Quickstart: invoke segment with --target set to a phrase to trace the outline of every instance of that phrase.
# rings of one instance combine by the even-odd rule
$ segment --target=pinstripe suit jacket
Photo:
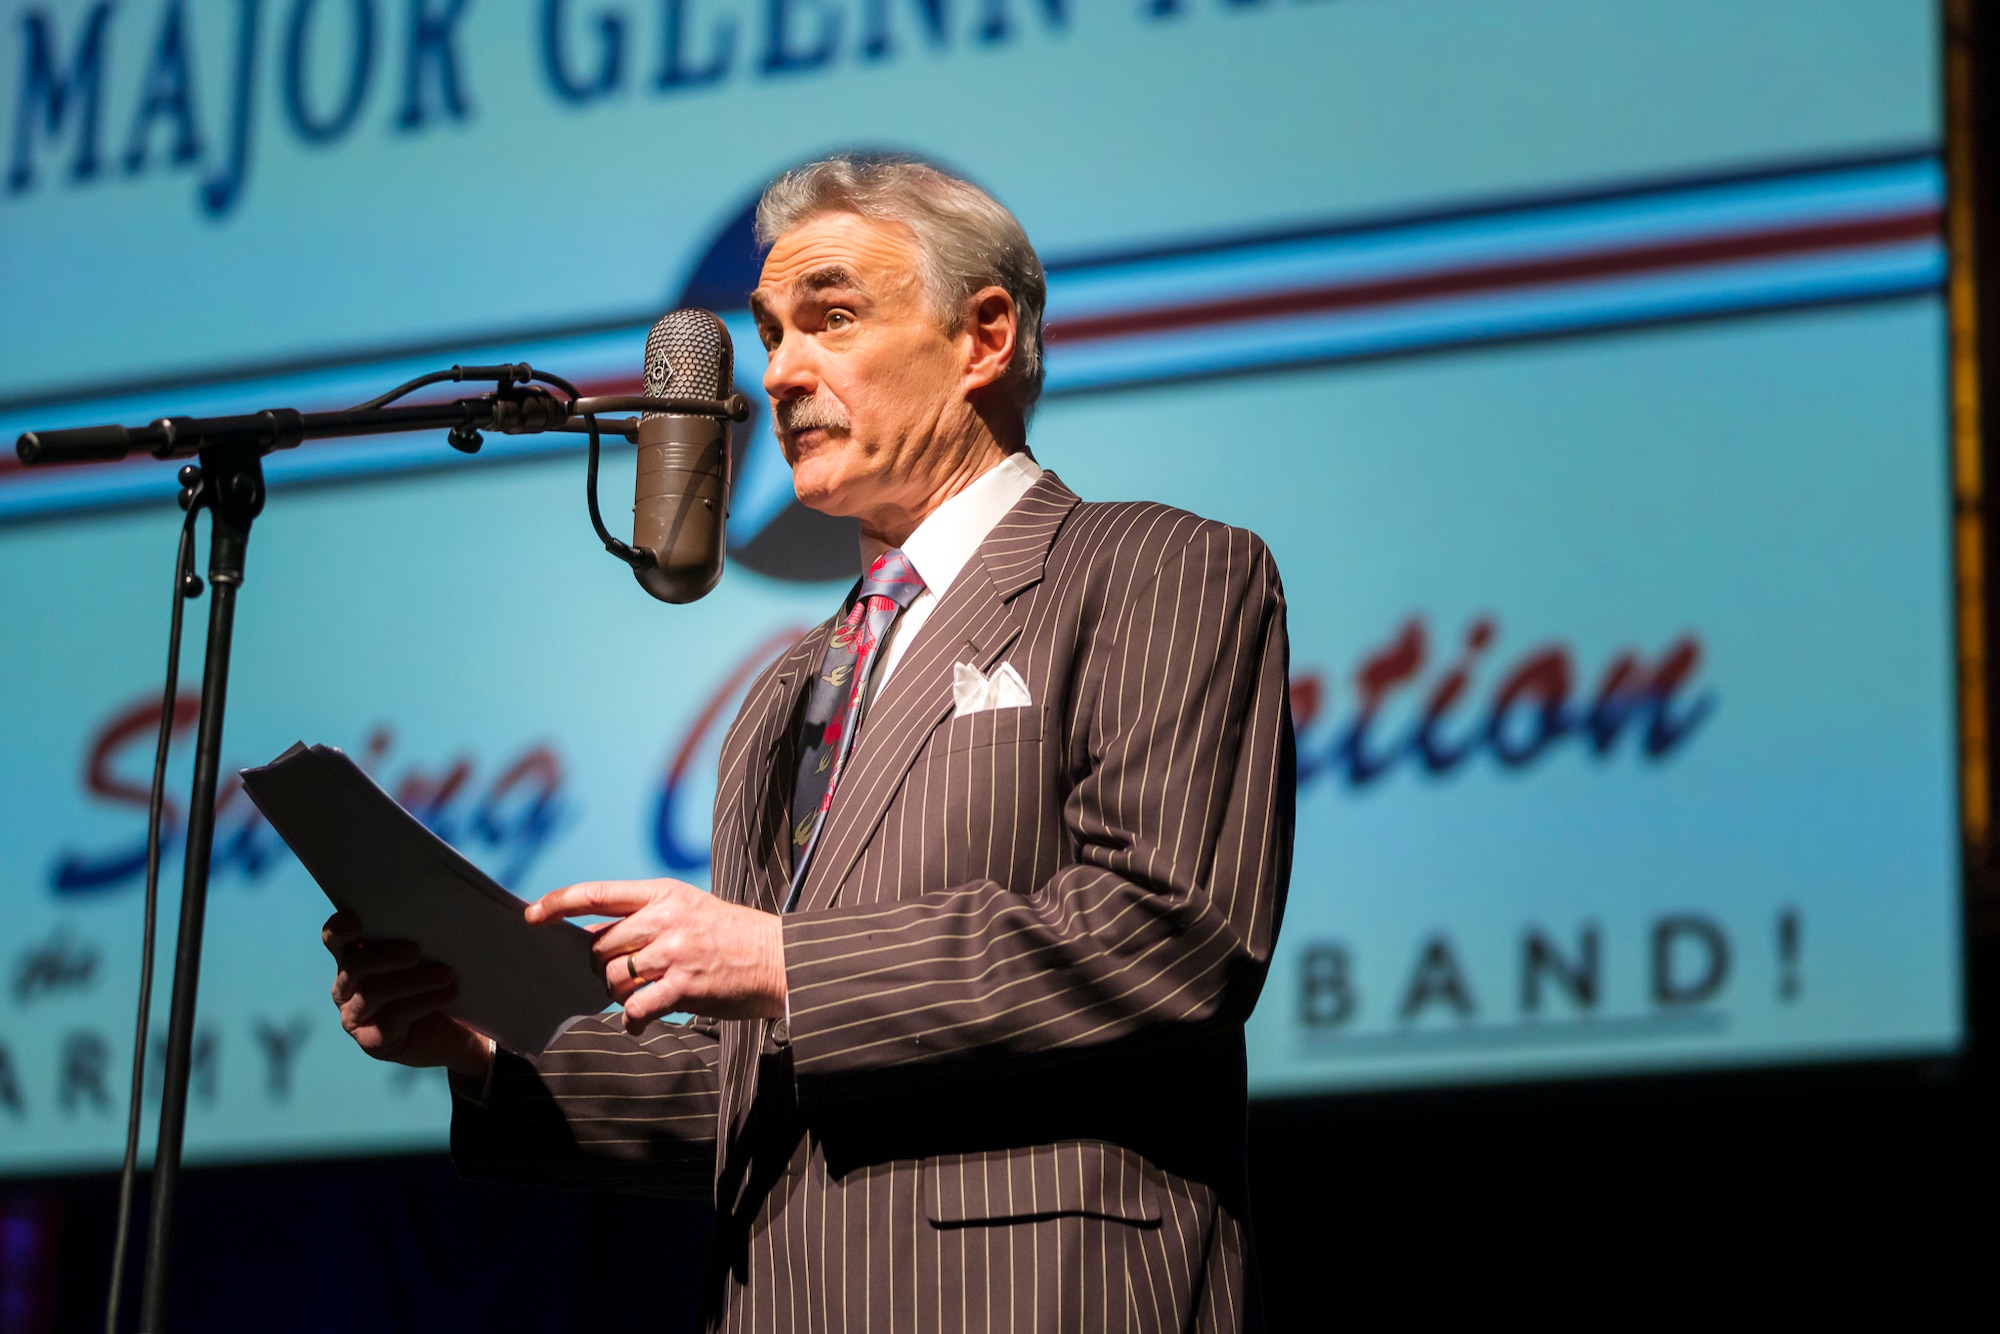
[[[584,1019],[532,1060],[502,1054],[486,1104],[457,1104],[452,1151],[466,1174],[710,1197],[718,1211],[703,1307],[710,1327],[732,1331],[1239,1330],[1261,1325],[1246,1219],[1244,1021],[1257,999],[1281,917],[1291,858],[1294,781],[1284,602],[1274,562],[1256,536],[1155,504],[1083,504],[1051,473],[1042,477],[985,540],[871,704],[784,937],[790,1019],[656,1024],[629,1038],[611,1017]],[[756,680],[723,745],[714,822],[714,893],[777,912],[787,891],[789,802],[805,693],[834,621],[807,635]],[[953,717],[953,662],[992,668],[1011,661],[1035,696],[1032,706]]]

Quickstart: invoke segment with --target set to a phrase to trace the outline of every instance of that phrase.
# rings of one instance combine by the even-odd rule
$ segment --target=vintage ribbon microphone
[[[633,540],[630,547],[606,532],[597,504],[598,440],[592,431],[587,472],[587,490],[591,520],[607,551],[629,563],[640,586],[657,599],[676,604],[694,601],[709,592],[721,577],[725,556],[725,523],[730,487],[731,451],[727,423],[715,415],[669,409],[648,412],[638,421]],[[671,312],[652,326],[647,343],[643,385],[645,400],[608,400],[609,405],[636,408],[683,399],[720,401],[730,393],[733,381],[733,344],[722,320],[706,310],[683,309]]]

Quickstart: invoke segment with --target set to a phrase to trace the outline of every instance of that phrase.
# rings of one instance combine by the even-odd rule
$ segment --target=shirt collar
[[[933,595],[942,598],[989,533],[1044,473],[1042,467],[1025,451],[1012,453],[941,504],[922,521],[900,548]],[[862,557],[864,568],[888,548],[879,541],[862,538]]]

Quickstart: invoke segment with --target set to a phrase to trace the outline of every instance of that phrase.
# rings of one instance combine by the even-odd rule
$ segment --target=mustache
[[[810,397],[780,400],[774,407],[774,417],[778,430],[788,433],[813,428],[844,430],[849,428],[850,420],[844,408],[829,396],[816,393]]]

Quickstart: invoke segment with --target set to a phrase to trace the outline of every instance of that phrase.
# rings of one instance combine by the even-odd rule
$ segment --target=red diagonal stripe
[[[1872,218],[1707,237],[1697,240],[1615,248],[1546,259],[1472,266],[1396,278],[1357,282],[1060,321],[1050,325],[1045,338],[1052,345],[1282,317],[1388,305],[1402,302],[1667,271],[1729,262],[1890,245],[1939,236],[1941,211],[1928,208]],[[637,375],[582,386],[586,396],[637,391]],[[9,449],[0,454],[0,478],[26,472]],[[119,465],[82,465],[141,467],[152,460],[141,458]]]
[[[1052,322],[1045,337],[1053,345],[1297,315],[1381,306],[1411,301],[1631,275],[1730,262],[1900,243],[1940,235],[1941,212],[1931,208],[1888,216],[1603,250],[1547,259],[1471,266],[1403,277],[1333,285]]]

